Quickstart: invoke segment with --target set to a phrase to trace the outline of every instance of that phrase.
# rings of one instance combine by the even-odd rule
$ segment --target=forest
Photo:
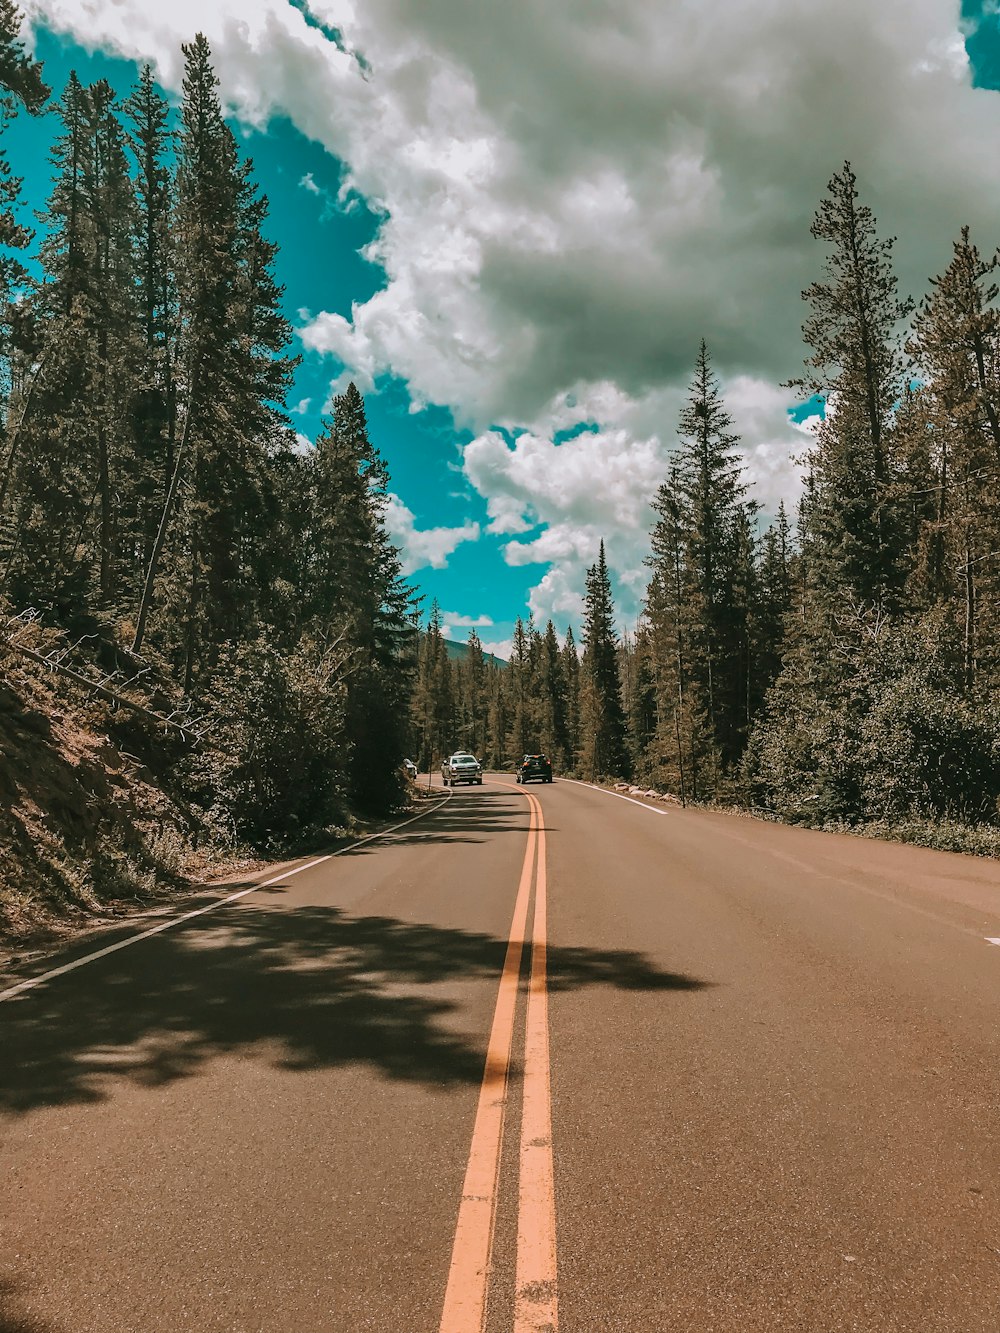
[[[822,419],[801,460],[804,486],[796,514],[779,511],[765,527],[707,346],[699,347],[669,469],[655,496],[645,611],[633,634],[618,636],[603,542],[588,573],[580,655],[571,635],[560,645],[552,625],[517,624],[510,667],[503,673],[483,669],[476,643],[452,679],[430,631],[421,664],[422,734],[429,739],[453,732],[501,767],[522,751],[545,748],[562,770],[586,778],[630,778],[688,801],[718,803],[789,821],[867,832],[990,854],[1000,851],[997,802],[1000,795],[1000,625],[996,614],[1000,553],[1000,337],[996,251],[984,255],[964,227],[918,305],[900,295],[893,266],[893,240],[883,236],[847,162],[830,181],[813,221],[819,275],[805,292],[804,371],[788,388],[823,402]]]
[[[801,459],[805,487],[796,513],[762,518],[707,346],[696,357],[669,467],[655,496],[644,613],[632,633],[619,634],[604,543],[588,572],[580,638],[518,619],[509,665],[486,659],[474,631],[462,660],[449,659],[439,615],[405,579],[384,522],[389,478],[354,384],[334,399],[321,436],[304,451],[291,428],[285,402],[296,365],[267,233],[268,206],[225,118],[207,41],[186,44],[182,99],[172,109],[146,69],[125,93],[72,77],[56,99],[20,39],[21,16],[11,0],[0,0],[0,116],[56,114],[51,193],[35,232],[25,219],[17,167],[0,151],[0,804],[0,875],[28,902],[36,879],[85,902],[186,864],[182,852],[208,844],[273,852],[333,838],[357,812],[375,818],[409,799],[401,761],[411,754],[425,770],[460,745],[500,770],[533,749],[550,753],[557,771],[591,780],[631,779],[691,802],[713,802],[816,826],[855,828],[988,853],[1000,849],[1000,628],[996,611],[1000,530],[1000,326],[995,251],[984,255],[964,228],[917,305],[898,293],[892,254],[847,162],[832,178],[814,219],[818,277],[804,294],[804,370],[788,389],[823,402],[822,420]],[[69,759],[85,731],[111,749],[90,742],[88,766]],[[62,815],[45,810],[44,788],[63,784]],[[55,765],[25,778],[40,744]],[[161,793],[137,809],[139,790]]]
[[[352,812],[378,815],[402,801],[419,606],[384,527],[388,470],[368,434],[364,404],[353,384],[334,399],[320,439],[304,451],[291,428],[284,403],[295,367],[267,230],[268,206],[224,116],[208,43],[200,36],[184,47],[185,72],[179,109],[171,110],[146,68],[123,97],[102,81],[86,87],[73,75],[56,103],[19,37],[21,15],[8,0],[0,0],[0,53],[4,119],[52,107],[60,126],[51,161],[52,187],[35,236],[19,207],[22,182],[5,156],[0,161],[0,351],[3,431],[0,446],[0,792],[0,841],[8,881],[74,882],[76,896],[101,895],[139,862],[147,875],[162,867],[165,819],[182,853],[200,841],[270,850],[341,829]],[[169,789],[168,810],[122,812],[142,785]],[[102,734],[113,758],[103,760],[85,738]],[[55,765],[47,779],[34,772],[47,748]],[[63,778],[59,812],[46,811]],[[107,788],[107,763],[121,779]]]

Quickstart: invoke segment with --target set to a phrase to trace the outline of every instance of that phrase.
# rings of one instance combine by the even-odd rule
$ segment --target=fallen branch
[[[72,679],[90,691],[119,706],[145,717],[158,725],[175,730],[186,738],[190,736],[196,741],[201,741],[201,734],[175,721],[170,717],[165,717],[103,685],[91,680],[83,674],[57,660],[38,653],[17,642],[5,634],[3,638],[4,644],[13,651],[47,668]],[[196,722],[204,720],[199,718]]]

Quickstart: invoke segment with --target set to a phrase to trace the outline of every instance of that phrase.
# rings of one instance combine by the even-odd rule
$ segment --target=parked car
[[[442,778],[446,786],[453,786],[462,783],[482,785],[482,767],[476,758],[472,754],[465,752],[457,752],[442,762]]]
[[[418,770],[415,762],[408,758],[403,760],[403,768],[406,775],[408,777],[415,780],[418,775]]]
[[[534,780],[551,783],[553,779],[551,762],[544,754],[525,754],[521,763],[515,768],[515,778],[517,783],[525,783]]]

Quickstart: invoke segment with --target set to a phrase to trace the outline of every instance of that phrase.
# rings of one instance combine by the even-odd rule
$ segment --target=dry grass
[[[5,652],[0,643],[0,944],[17,949],[60,936],[99,916],[113,916],[153,903],[231,867],[235,853],[222,832],[210,826],[204,814],[184,801],[166,763],[158,772],[153,759],[142,760],[127,751],[121,741],[122,719],[72,685],[20,657]]]

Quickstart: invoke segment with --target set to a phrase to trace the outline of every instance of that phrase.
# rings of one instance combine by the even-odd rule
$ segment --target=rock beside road
[[[614,783],[613,789],[617,792],[639,798],[652,800],[679,805],[681,804],[680,798],[671,793],[660,792],[651,788],[646,789],[623,782]]]

